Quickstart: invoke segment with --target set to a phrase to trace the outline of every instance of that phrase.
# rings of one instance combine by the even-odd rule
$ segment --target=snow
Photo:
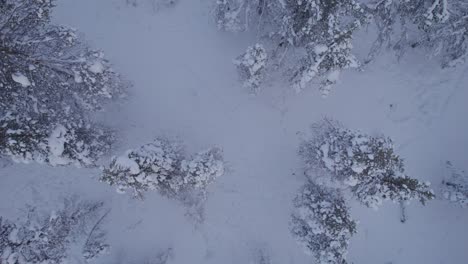
[[[117,166],[121,168],[125,168],[129,170],[130,174],[131,174],[135,175],[140,173],[140,169],[138,163],[128,157],[128,154],[122,156],[120,156],[116,158],[116,162]],[[132,151],[130,150],[126,152],[129,153]]]
[[[320,151],[321,151],[323,156],[322,159],[326,168],[332,171],[335,171],[335,161],[329,157],[329,151],[330,147],[329,144],[325,143],[320,147]]]
[[[113,208],[107,226],[112,247],[107,258],[99,263],[113,263],[120,257],[121,263],[138,263],[139,258],[153,253],[162,248],[174,248],[174,257],[169,264],[201,263],[206,264],[231,263],[248,263],[253,249],[263,246],[269,249],[273,263],[313,263],[290,235],[289,229],[292,200],[304,181],[301,161],[297,154],[300,134],[307,133],[310,124],[328,115],[354,129],[391,136],[405,161],[408,174],[438,185],[442,180],[440,161],[450,160],[466,170],[468,162],[468,127],[465,119],[468,76],[465,69],[441,71],[436,64],[425,60],[423,56],[409,55],[397,63],[391,56],[383,57],[364,72],[344,72],[335,92],[324,101],[308,88],[297,95],[272,82],[254,98],[242,90],[231,61],[257,40],[248,34],[230,34],[217,32],[205,1],[182,1],[172,9],[154,13],[149,8],[128,6],[121,0],[61,0],[54,14],[56,22],[77,27],[94,46],[105,51],[114,68],[134,84],[128,103],[112,107],[99,117],[117,129],[122,139],[115,145],[111,155],[123,153],[126,149],[141,145],[160,135],[172,135],[181,137],[192,151],[215,145],[223,146],[227,172],[211,186],[205,209],[205,222],[197,227],[184,216],[185,212],[181,206],[155,193],[147,196],[144,201],[135,201],[127,195],[116,195],[114,189],[96,181],[99,169],[52,168],[31,164],[16,164],[0,169],[0,215],[15,219],[28,204],[52,207],[65,195],[76,194],[82,197],[102,200]],[[463,263],[468,257],[467,210],[443,200],[435,200],[423,207],[414,203],[408,206],[408,221],[400,224],[398,205],[384,204],[377,213],[354,203],[351,216],[359,222],[357,233],[351,240],[348,257],[349,262],[366,264],[385,263],[403,264],[408,263]],[[58,137],[55,153],[60,153],[61,145]],[[110,156],[103,159],[104,165],[110,160]]]
[[[340,71],[339,70],[336,70],[332,71],[328,74],[327,79],[333,82],[337,82],[339,78],[340,74]]]
[[[343,183],[351,187],[356,186],[359,182],[357,178],[350,176],[351,177],[347,177],[344,181]]]
[[[48,158],[49,162],[52,166],[65,165],[70,163],[70,160],[67,159],[63,157],[63,153],[65,148],[65,144],[66,140],[65,135],[67,131],[65,127],[61,125],[58,125],[52,132],[48,139],[48,144],[49,154]]]
[[[31,83],[27,77],[23,74],[19,72],[12,74],[12,78],[15,82],[19,83],[22,87],[26,87],[31,86]]]
[[[103,73],[103,72],[105,68],[101,61],[96,61],[94,62],[90,65],[88,69],[93,73],[95,74],[99,74]]]
[[[9,256],[7,260],[7,264],[13,264],[17,263],[17,259],[20,257],[16,254],[13,254],[9,255]]]
[[[82,83],[83,81],[83,79],[81,75],[78,71],[74,71],[73,74],[74,72],[74,81],[77,83]]]
[[[20,240],[18,236],[18,232],[19,230],[15,228],[9,235],[8,238],[9,241],[13,243],[19,243],[20,241]]]
[[[315,53],[317,54],[321,54],[327,51],[328,49],[328,47],[324,45],[316,45],[314,48]]]
[[[357,173],[358,173],[358,174],[363,172],[365,168],[365,165],[361,164],[353,164],[351,168],[352,170],[353,171]]]

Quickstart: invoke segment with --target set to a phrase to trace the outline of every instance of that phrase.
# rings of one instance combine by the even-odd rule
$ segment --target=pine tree
[[[468,2],[459,0],[450,1],[450,6],[447,0],[434,1],[433,5],[426,11],[426,20],[431,22],[427,23],[426,30],[428,37],[421,41],[423,45],[428,47],[431,51],[432,56],[436,56],[440,57],[442,67],[451,67],[456,66],[465,62],[468,56]]]
[[[468,44],[467,40],[468,32],[468,2],[460,0],[418,0],[412,1],[392,0],[374,2],[370,7],[371,11],[374,15],[375,21],[378,31],[378,36],[371,51],[369,60],[373,59],[383,46],[388,46],[396,50],[398,55],[402,55],[410,48],[415,48],[420,47],[426,50],[431,57],[438,57],[443,67],[454,66],[465,61],[468,53]]]
[[[292,216],[292,221],[291,230],[293,234],[306,251],[312,254],[316,259],[318,263],[337,264],[345,264],[348,245],[352,235],[356,233],[356,224],[350,215],[344,199],[338,190],[322,186],[309,182],[302,189],[294,201],[295,212]]]
[[[104,169],[100,180],[116,187],[118,192],[126,192],[129,188],[135,197],[142,198],[145,191],[159,189],[166,193],[172,194],[178,191],[184,180],[179,176],[180,165],[183,160],[180,146],[176,143],[165,139],[156,139],[154,142],[144,145],[138,149],[132,150],[128,150],[124,155],[117,157],[113,157],[109,166]]]
[[[108,151],[113,140],[113,136],[111,131],[96,124],[91,125],[83,115],[76,119],[62,120],[58,124],[44,116],[36,120],[26,115],[22,114],[16,115],[9,113],[0,118],[0,144],[1,152],[19,162],[27,162],[31,161],[44,162],[54,166],[71,164],[88,166],[93,164],[96,159]]]
[[[50,24],[50,14],[55,2],[50,0],[6,0],[0,2],[0,88],[2,92],[0,96],[0,153],[24,161],[36,160],[48,162],[54,165],[73,163],[89,166],[100,154],[108,149],[112,138],[109,131],[91,122],[88,116],[88,111],[101,109],[104,104],[114,98],[119,97],[124,87],[118,75],[113,71],[101,52],[90,49],[78,36],[73,29]],[[65,153],[51,152],[55,147],[50,140],[50,136],[59,128],[66,137]],[[49,157],[60,153],[61,164],[54,164]]]
[[[351,54],[352,48],[351,41],[354,33],[369,21],[368,11],[355,0],[333,1],[310,0],[300,1],[271,1],[223,0],[217,2],[216,16],[219,28],[230,31],[238,31],[247,30],[256,25],[259,34],[266,37],[270,42],[267,46],[274,47],[269,52],[277,61],[271,65],[281,65],[285,56],[274,55],[290,49],[293,55],[291,64],[294,69],[291,75],[292,85],[298,91],[304,89],[314,79],[320,79],[320,91],[325,96],[329,93],[330,87],[336,83],[340,72],[345,69],[359,67],[358,60]],[[271,68],[267,71],[275,70]]]
[[[138,149],[128,151],[125,155],[113,158],[109,166],[104,169],[100,180],[116,187],[119,192],[124,192],[130,189],[135,197],[143,198],[143,194],[147,191],[152,190],[157,190],[164,195],[184,200],[186,198],[183,193],[193,190],[198,190],[203,192],[207,186],[224,173],[224,165],[221,150],[216,148],[201,152],[195,155],[191,158],[187,158],[181,147],[178,143],[170,141],[166,139],[156,139],[155,142],[144,145]]]
[[[346,69],[359,67],[359,63],[352,53],[352,40],[353,34],[365,24],[366,24],[369,18],[367,12],[358,2],[353,0],[334,1],[308,0],[306,1],[291,1],[287,2],[288,14],[285,20],[288,22],[283,25],[282,35],[291,43],[295,46],[304,47],[306,51],[307,55],[303,60],[293,79],[295,88],[299,91],[303,89],[315,78],[320,78],[320,90],[323,96],[327,96],[331,86],[335,84],[341,71]]]
[[[369,207],[376,208],[385,200],[400,201],[409,201],[415,199],[423,203],[434,198],[434,194],[429,188],[429,184],[409,177],[405,174],[403,161],[394,151],[391,139],[380,136],[371,136],[343,128],[339,123],[331,120],[325,120],[313,125],[315,136],[310,140],[304,141],[300,148],[300,153],[306,163],[307,167],[313,171],[329,175],[334,184],[338,184],[349,189],[360,202]]]
[[[66,199],[63,208],[46,216],[41,215],[35,208],[30,208],[26,221],[17,221],[13,222],[0,218],[0,263],[21,264],[25,263],[38,264],[44,263],[57,264],[63,263],[71,254],[70,247],[77,245],[82,247],[81,258],[87,262],[92,260],[108,250],[108,246],[105,242],[105,234],[101,228],[102,219],[107,215],[105,214],[99,218],[103,204],[92,202],[80,202],[74,199]]]

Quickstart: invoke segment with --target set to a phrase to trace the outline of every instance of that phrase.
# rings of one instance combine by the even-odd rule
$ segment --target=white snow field
[[[112,251],[98,263],[141,263],[161,250],[173,248],[173,255],[168,264],[206,264],[253,263],[258,248],[268,253],[273,264],[293,264],[314,263],[312,256],[306,255],[290,233],[289,225],[293,199],[304,180],[302,164],[297,152],[300,139],[308,134],[309,126],[325,117],[337,119],[348,127],[372,134],[384,134],[392,138],[405,162],[408,175],[431,183],[437,195],[442,180],[444,162],[450,160],[457,167],[468,169],[468,68],[465,64],[455,69],[441,69],[435,62],[425,58],[423,53],[408,55],[398,62],[392,54],[385,54],[362,72],[347,71],[328,98],[323,99],[316,88],[307,89],[298,95],[292,89],[271,83],[255,96],[250,95],[238,79],[232,60],[256,41],[254,35],[219,32],[214,25],[209,0],[180,0],[175,7],[154,9],[144,0],[135,7],[122,0],[60,0],[54,12],[54,22],[77,28],[94,47],[102,49],[117,71],[133,84],[126,102],[110,106],[98,117],[119,131],[120,140],[111,154],[118,155],[129,149],[138,147],[162,135],[181,138],[191,152],[214,146],[222,147],[229,171],[210,186],[204,222],[197,225],[187,217],[183,206],[154,192],[149,193],[143,201],[115,192],[114,188],[98,181],[99,170],[70,167],[53,167],[35,164],[8,164],[0,170],[0,215],[14,219],[29,204],[52,209],[64,197],[71,194],[105,201],[111,212],[106,221]],[[358,232],[351,241],[348,258],[350,264],[468,264],[468,210],[446,201],[437,199],[424,206],[414,202],[407,207],[408,221],[400,224],[398,204],[387,203],[376,212],[351,201],[353,218],[359,221]],[[110,156],[101,161],[106,165]]]

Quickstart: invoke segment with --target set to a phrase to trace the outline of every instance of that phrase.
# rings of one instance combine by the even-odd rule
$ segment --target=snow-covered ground
[[[289,224],[292,201],[304,179],[297,149],[300,138],[306,136],[310,125],[325,116],[337,119],[348,127],[372,134],[382,133],[393,138],[405,160],[408,174],[418,179],[431,181],[436,192],[443,178],[443,165],[448,159],[457,167],[468,169],[468,124],[466,100],[468,96],[468,66],[444,70],[419,54],[407,55],[399,63],[390,55],[385,55],[361,72],[346,72],[328,99],[322,99],[317,90],[306,90],[299,95],[286,87],[278,87],[273,84],[253,96],[241,87],[232,60],[256,40],[253,35],[218,32],[213,22],[208,0],[182,0],[174,7],[155,10],[146,2],[135,7],[127,5],[125,0],[60,0],[54,14],[56,22],[76,27],[94,47],[102,48],[117,70],[133,83],[127,103],[112,106],[98,116],[118,130],[122,139],[113,151],[117,154],[149,142],[157,136],[166,135],[182,139],[190,150],[196,151],[215,145],[223,148],[229,171],[210,187],[210,195],[206,205],[206,220],[198,226],[184,216],[185,209],[176,202],[151,192],[143,202],[115,192],[113,188],[96,181],[100,171],[68,167],[54,168],[33,164],[12,164],[1,169],[0,214],[14,218],[26,204],[40,204],[43,208],[53,207],[63,196],[71,194],[104,200],[112,210],[106,224],[112,249],[102,263],[136,263],[160,250],[171,247],[175,253],[171,263],[250,263],[259,248],[271,255],[272,263],[312,263],[310,256],[305,255],[289,232]],[[351,241],[349,262],[365,264],[462,264],[468,262],[468,211],[445,201],[434,200],[424,207],[413,202],[408,208],[408,220],[405,224],[399,223],[399,205],[388,203],[376,212],[353,203],[352,216],[359,221],[358,232]]]

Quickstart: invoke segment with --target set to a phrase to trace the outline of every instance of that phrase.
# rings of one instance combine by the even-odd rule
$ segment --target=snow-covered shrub
[[[156,139],[155,142],[144,145],[138,149],[128,151],[124,156],[114,157],[109,166],[104,169],[100,180],[116,187],[119,192],[124,192],[129,189],[132,191],[135,197],[142,197],[144,192],[151,190],[159,190],[163,195],[176,196],[182,192],[193,189],[197,189],[202,190],[217,177],[222,175],[224,171],[224,166],[221,151],[215,148],[195,155],[193,158],[189,159],[185,157],[179,144],[165,139]]]
[[[369,21],[369,12],[355,0],[332,1],[312,0],[296,1],[236,0],[217,0],[216,11],[216,17],[219,28],[228,31],[256,30],[260,36],[271,42],[268,46],[273,48],[267,52],[273,54],[269,57],[275,62],[270,64],[275,66],[283,64],[286,52],[290,53],[288,65],[283,65],[287,73],[290,67],[295,68],[290,76],[292,84],[297,91],[304,89],[314,79],[320,79],[320,89],[323,95],[327,95],[330,88],[336,82],[340,72],[345,69],[358,67],[359,63],[351,52],[352,48],[351,41],[354,33]],[[272,71],[272,68],[267,68],[266,71]],[[283,56],[277,56],[280,52]]]
[[[119,97],[123,90],[123,86],[119,76],[111,69],[109,64],[104,58],[102,52],[92,50],[83,42],[79,39],[75,30],[60,26],[50,25],[49,15],[55,1],[47,0],[43,1],[31,0],[5,0],[0,3],[0,75],[0,117],[8,116],[8,121],[3,120],[2,127],[4,131],[6,126],[13,127],[16,132],[20,131],[34,135],[34,139],[27,139],[22,135],[16,136],[24,138],[20,143],[23,150],[37,151],[37,145],[27,145],[45,141],[60,124],[66,128],[80,126],[92,132],[94,124],[85,116],[88,111],[102,108],[103,104],[113,98]],[[18,153],[18,148],[14,143],[9,150],[10,145],[2,144],[0,151],[6,155]],[[86,140],[69,140],[68,144],[87,144]],[[102,147],[98,152],[102,152],[110,146],[108,144]],[[94,137],[91,133],[80,137]],[[34,160],[36,156],[28,154]],[[80,146],[75,146],[71,148],[83,148]]]
[[[464,171],[453,167],[452,163],[447,161],[446,165],[446,169],[447,173],[446,172],[445,178],[442,183],[442,191],[441,193],[443,198],[455,203],[459,204],[463,207],[468,207],[468,174]]]
[[[99,255],[107,251],[108,247],[104,240],[105,234],[100,227],[101,221],[106,214],[99,218],[102,210],[102,203],[88,202],[78,202],[74,199],[65,201],[64,207],[60,210],[44,216],[32,209],[30,211],[26,221],[17,221],[13,222],[0,218],[0,263],[17,264],[29,263],[34,264],[60,264],[65,262],[68,257],[72,254],[71,249],[81,246],[81,258],[86,261],[90,261]]]
[[[237,66],[240,77],[243,81],[243,85],[250,90],[255,93],[259,88],[265,76],[265,69],[267,61],[267,54],[265,48],[260,44],[256,44],[247,48],[246,52],[240,55],[233,63]]]
[[[382,200],[405,201],[416,199],[424,204],[428,200],[432,199],[434,195],[428,184],[408,177],[404,172],[404,162],[394,151],[391,139],[380,136],[371,136],[343,128],[340,124],[331,120],[325,120],[314,125],[313,130],[314,134],[313,138],[302,143],[299,151],[309,170],[330,176],[331,181],[350,189],[357,199],[365,205],[369,207],[375,208],[381,204]]]
[[[350,238],[356,231],[356,224],[350,215],[344,199],[338,190],[322,186],[309,182],[303,188],[294,201],[295,212],[292,216],[291,230],[301,246],[309,253],[316,257],[317,263],[336,264],[342,264],[347,263],[346,258],[347,250]]]

